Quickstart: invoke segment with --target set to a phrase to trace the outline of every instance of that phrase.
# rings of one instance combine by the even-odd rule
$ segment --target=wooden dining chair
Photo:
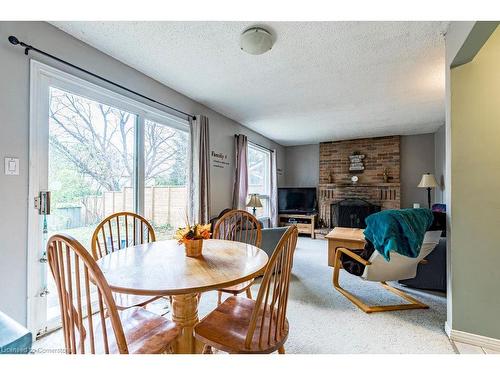
[[[231,210],[226,213],[216,222],[212,236],[215,239],[219,239],[242,242],[260,247],[262,234],[261,231],[261,224],[255,217],[246,211],[242,210]],[[248,298],[252,299],[251,289],[254,279],[246,282],[241,283],[218,290],[218,305],[220,305],[222,301],[222,293],[228,293],[235,296],[241,293],[245,292]]]
[[[211,353],[212,347],[230,353],[270,353],[277,350],[281,354],[285,353],[284,344],[289,334],[289,324],[286,317],[292,262],[298,235],[297,227],[293,224],[283,235],[268,263],[255,301],[244,297],[231,296],[197,324],[194,330],[196,338],[205,344],[204,353]]]
[[[93,234],[91,241],[92,254],[95,260],[99,260],[102,257],[112,252],[117,251],[126,247],[142,244],[156,241],[156,235],[153,227],[145,218],[138,214],[131,212],[119,212],[111,215],[102,220],[97,226]],[[135,306],[143,307],[162,297],[139,296],[121,293],[113,293],[118,310],[123,310]]]
[[[51,237],[47,245],[48,262],[58,291],[66,352],[70,354],[98,353],[141,354],[152,354],[170,352],[172,345],[180,332],[180,328],[172,321],[139,307],[133,307],[126,310],[118,311],[110,288],[103,274],[95,261],[87,250],[75,239],[66,235],[59,234]]]

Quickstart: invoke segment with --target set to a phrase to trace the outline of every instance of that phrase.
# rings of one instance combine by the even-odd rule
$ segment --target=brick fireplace
[[[400,136],[394,136],[382,137],[320,143],[320,164],[318,193],[319,213],[320,219],[329,227],[336,226],[335,217],[331,218],[331,205],[339,202],[345,199],[356,198],[365,200],[384,209],[400,208]],[[363,161],[364,171],[349,171],[350,161],[349,157],[354,154],[366,155]],[[353,175],[358,176],[358,182],[354,183],[350,180]],[[384,181],[384,170],[389,178]]]

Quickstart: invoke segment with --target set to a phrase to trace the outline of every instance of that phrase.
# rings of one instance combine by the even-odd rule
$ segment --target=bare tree
[[[78,96],[56,89],[51,89],[50,98],[49,114],[51,122],[50,142],[52,147],[77,168],[78,171],[95,182],[98,191],[106,190],[117,191],[130,184],[134,169],[134,134],[136,115]],[[178,162],[179,158],[185,161],[187,136],[174,129],[146,120],[145,133],[145,182],[154,182],[159,178],[166,179],[169,175],[179,173],[171,168],[182,168],[182,164]]]

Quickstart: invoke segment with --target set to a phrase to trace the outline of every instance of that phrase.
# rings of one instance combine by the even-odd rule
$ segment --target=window
[[[145,120],[145,145],[144,149],[145,161],[145,177],[144,206],[145,216],[155,229],[157,240],[171,239],[174,231],[185,223],[187,192],[187,180],[189,137],[188,131],[161,124],[150,120]]]
[[[49,87],[49,121],[48,186],[52,194],[52,214],[48,216],[48,235],[62,231],[75,237],[89,250],[91,245],[90,240],[96,225],[106,216],[119,211],[134,211],[134,154],[136,115],[126,111],[54,87]]]
[[[132,211],[141,213],[151,222],[159,239],[171,239],[174,229],[184,224],[186,211],[189,138],[188,128],[166,118],[150,120],[157,117],[149,113],[145,117],[54,87],[49,88],[49,145],[48,180],[49,188],[53,193],[53,214],[48,217],[48,233],[63,231],[72,235],[89,249],[91,236],[96,225],[105,217],[118,211]],[[144,176],[141,188],[134,185],[135,175]],[[143,138],[144,149],[136,148],[139,136]]]
[[[248,194],[258,194],[263,206],[262,208],[257,208],[256,215],[257,217],[270,216],[270,203],[271,181],[270,174],[271,156],[270,151],[252,143],[248,143]],[[253,208],[248,208],[251,213]]]

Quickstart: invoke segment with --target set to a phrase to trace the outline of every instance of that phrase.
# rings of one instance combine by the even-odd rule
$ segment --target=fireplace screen
[[[332,227],[335,227],[366,228],[365,218],[371,214],[380,211],[381,207],[377,205],[372,204],[369,202],[362,199],[350,198],[338,202],[331,205],[331,223]]]

